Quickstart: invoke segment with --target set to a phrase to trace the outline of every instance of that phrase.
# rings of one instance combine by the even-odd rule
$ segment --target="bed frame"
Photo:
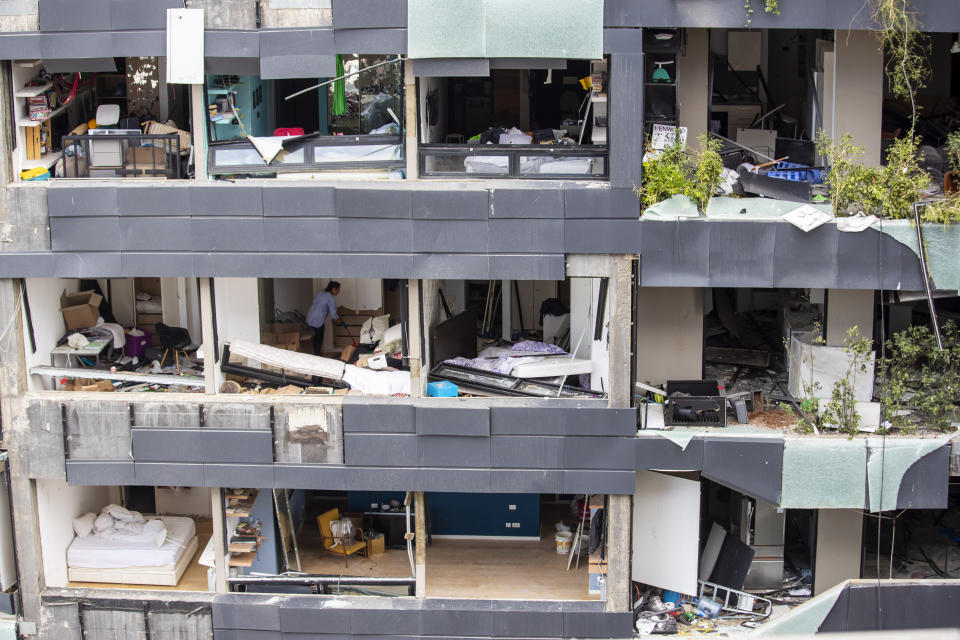
[[[176,586],[185,570],[196,554],[198,547],[198,539],[196,534],[188,543],[180,557],[174,565],[146,567],[134,567],[103,569],[74,567],[68,567],[68,579],[72,582],[87,582],[165,586]]]

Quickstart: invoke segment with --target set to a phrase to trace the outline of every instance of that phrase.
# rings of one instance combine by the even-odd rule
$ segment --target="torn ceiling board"
[[[791,635],[811,636],[818,632],[821,625],[836,604],[839,597],[848,587],[848,583],[844,582],[831,588],[819,595],[796,607],[777,619],[767,622],[752,635],[756,637],[769,637]]]
[[[876,437],[867,439],[869,457],[867,465],[868,507],[872,512],[896,509],[902,480],[908,469],[918,460],[949,442],[949,437],[923,439],[915,438],[887,438]]]
[[[845,379],[852,384],[855,400],[862,402],[870,402],[873,396],[875,353],[871,352],[863,372],[853,365],[854,355],[845,348],[809,343],[793,335],[790,346],[788,390],[794,398],[810,397],[831,399],[835,383]]]
[[[699,505],[701,486],[699,479],[691,479],[650,471],[637,471],[634,497],[632,555],[632,580],[689,595],[696,594],[699,553],[699,508],[675,509],[676,505]],[[669,518],[654,516],[670,512]]]
[[[839,437],[820,437],[785,438],[782,466],[782,478],[780,506],[786,508],[863,508],[866,500],[866,492],[864,478],[867,462],[866,443],[864,439],[850,439]]]
[[[603,57],[603,0],[532,0],[522,3],[502,0],[408,0],[408,54],[410,58],[537,58],[598,59]]]

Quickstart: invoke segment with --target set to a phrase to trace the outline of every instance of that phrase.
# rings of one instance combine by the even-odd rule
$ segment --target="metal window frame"
[[[366,135],[322,136],[302,141],[302,145],[290,146],[304,151],[304,163],[275,163],[259,165],[217,165],[216,160],[216,151],[223,149],[255,149],[249,140],[240,140],[211,143],[208,152],[208,175],[261,174],[272,174],[329,170],[382,169],[406,168],[406,152],[403,135]],[[314,148],[341,146],[367,146],[365,145],[388,146],[400,146],[401,158],[397,160],[385,161],[328,162],[314,162]]]
[[[609,179],[609,148],[605,145],[499,145],[491,144],[481,145],[431,144],[420,144],[418,148],[418,176],[425,178],[448,178],[471,179],[576,180],[585,180],[600,181]],[[520,158],[532,156],[549,158],[566,157],[603,157],[603,174],[573,174],[567,173],[545,174],[529,174],[520,172]],[[428,171],[426,167],[427,157],[448,156],[462,156],[467,154],[475,156],[507,156],[509,160],[507,172],[502,174],[441,171]]]

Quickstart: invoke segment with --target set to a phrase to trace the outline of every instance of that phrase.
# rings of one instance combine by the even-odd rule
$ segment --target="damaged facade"
[[[0,516],[0,637],[83,638],[512,637],[609,638],[728,629],[749,618],[761,635],[950,627],[960,517],[949,480],[960,473],[952,442],[960,419],[959,232],[922,212],[951,200],[951,135],[960,130],[960,19],[951,0],[917,2],[919,28],[929,36],[930,78],[918,95],[924,154],[921,220],[836,208],[819,131],[864,148],[856,162],[879,167],[910,126],[903,100],[889,90],[875,23],[857,0],[780,0],[778,15],[731,0],[694,3],[617,0],[535,3],[354,0],[108,1],[10,1],[0,17],[3,218],[0,233],[0,385],[4,451]],[[718,192],[651,187],[680,131],[691,148],[708,131],[719,141]]]

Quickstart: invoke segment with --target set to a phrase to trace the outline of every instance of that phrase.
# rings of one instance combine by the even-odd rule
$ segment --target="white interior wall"
[[[702,375],[703,317],[703,299],[700,288],[657,288],[643,287],[638,290],[637,301],[637,381],[660,385],[669,379],[700,379]]]
[[[463,313],[466,309],[466,280],[444,280],[439,284],[442,289],[450,311],[453,316]]]
[[[256,278],[214,278],[216,302],[216,316],[218,343],[218,352],[222,352],[222,345],[226,342],[237,339],[258,343],[260,339],[258,286]]]
[[[827,346],[846,346],[847,331],[856,326],[860,336],[869,338],[873,337],[874,307],[874,290],[829,289],[827,295],[825,335]]]
[[[309,278],[278,278],[273,280],[274,286],[274,306],[281,311],[297,311],[306,316],[313,298],[313,280]]]
[[[62,480],[51,480],[37,479],[36,484],[38,518],[44,577],[44,582],[47,587],[63,587],[68,583],[66,557],[66,551],[75,536],[72,524],[73,519],[87,512],[98,513],[106,505],[120,502],[120,490],[116,487],[86,486],[69,486]]]
[[[848,509],[818,509],[817,514],[817,529],[814,574],[814,595],[818,595],[846,579],[856,579],[861,577],[861,555],[863,516],[860,510]]]
[[[100,280],[101,288],[105,293],[109,290],[109,301],[115,317],[118,323],[124,326],[132,326],[136,325],[134,278],[116,278],[109,280],[109,288],[107,280]]]
[[[155,502],[157,515],[172,515],[210,517],[212,512],[210,490],[203,487],[155,487]]]
[[[588,278],[570,278],[570,350],[576,358],[590,359],[593,345],[593,329],[595,320],[594,307],[594,301],[596,297],[596,279]]]
[[[835,31],[835,73],[834,80],[837,90],[834,96],[833,123],[832,137],[837,141],[845,134],[850,133],[856,145],[865,148],[863,163],[868,166],[878,166],[881,160],[881,139],[884,78],[883,59],[874,33],[867,31],[849,31],[845,29]]]
[[[694,146],[697,137],[707,132],[709,116],[708,109],[710,96],[708,94],[709,58],[709,30],[704,28],[686,29],[686,45],[684,54],[678,57],[676,76],[678,80],[677,88],[679,105],[679,123],[688,129],[688,145]]]
[[[652,471],[637,471],[633,509],[632,580],[688,595],[696,595],[699,557],[700,480]]]
[[[25,363],[27,371],[34,366],[48,366],[52,364],[50,352],[67,330],[60,309],[60,295],[65,290],[69,293],[75,293],[79,284],[78,279],[44,278],[26,278],[26,284],[36,345],[36,353],[31,351],[26,314],[21,303],[21,310],[24,334],[25,354]],[[30,376],[28,385],[31,390],[48,390],[54,388],[51,377]]]
[[[364,311],[381,309],[383,305],[383,287],[381,279],[371,278],[343,278],[335,280],[340,283],[340,291],[335,300],[338,307],[342,306],[357,311]],[[334,344],[334,332],[331,320],[327,318],[323,347],[324,351],[332,351],[337,350]],[[314,295],[324,290],[327,284],[331,279],[318,278],[313,280],[313,289]]]

